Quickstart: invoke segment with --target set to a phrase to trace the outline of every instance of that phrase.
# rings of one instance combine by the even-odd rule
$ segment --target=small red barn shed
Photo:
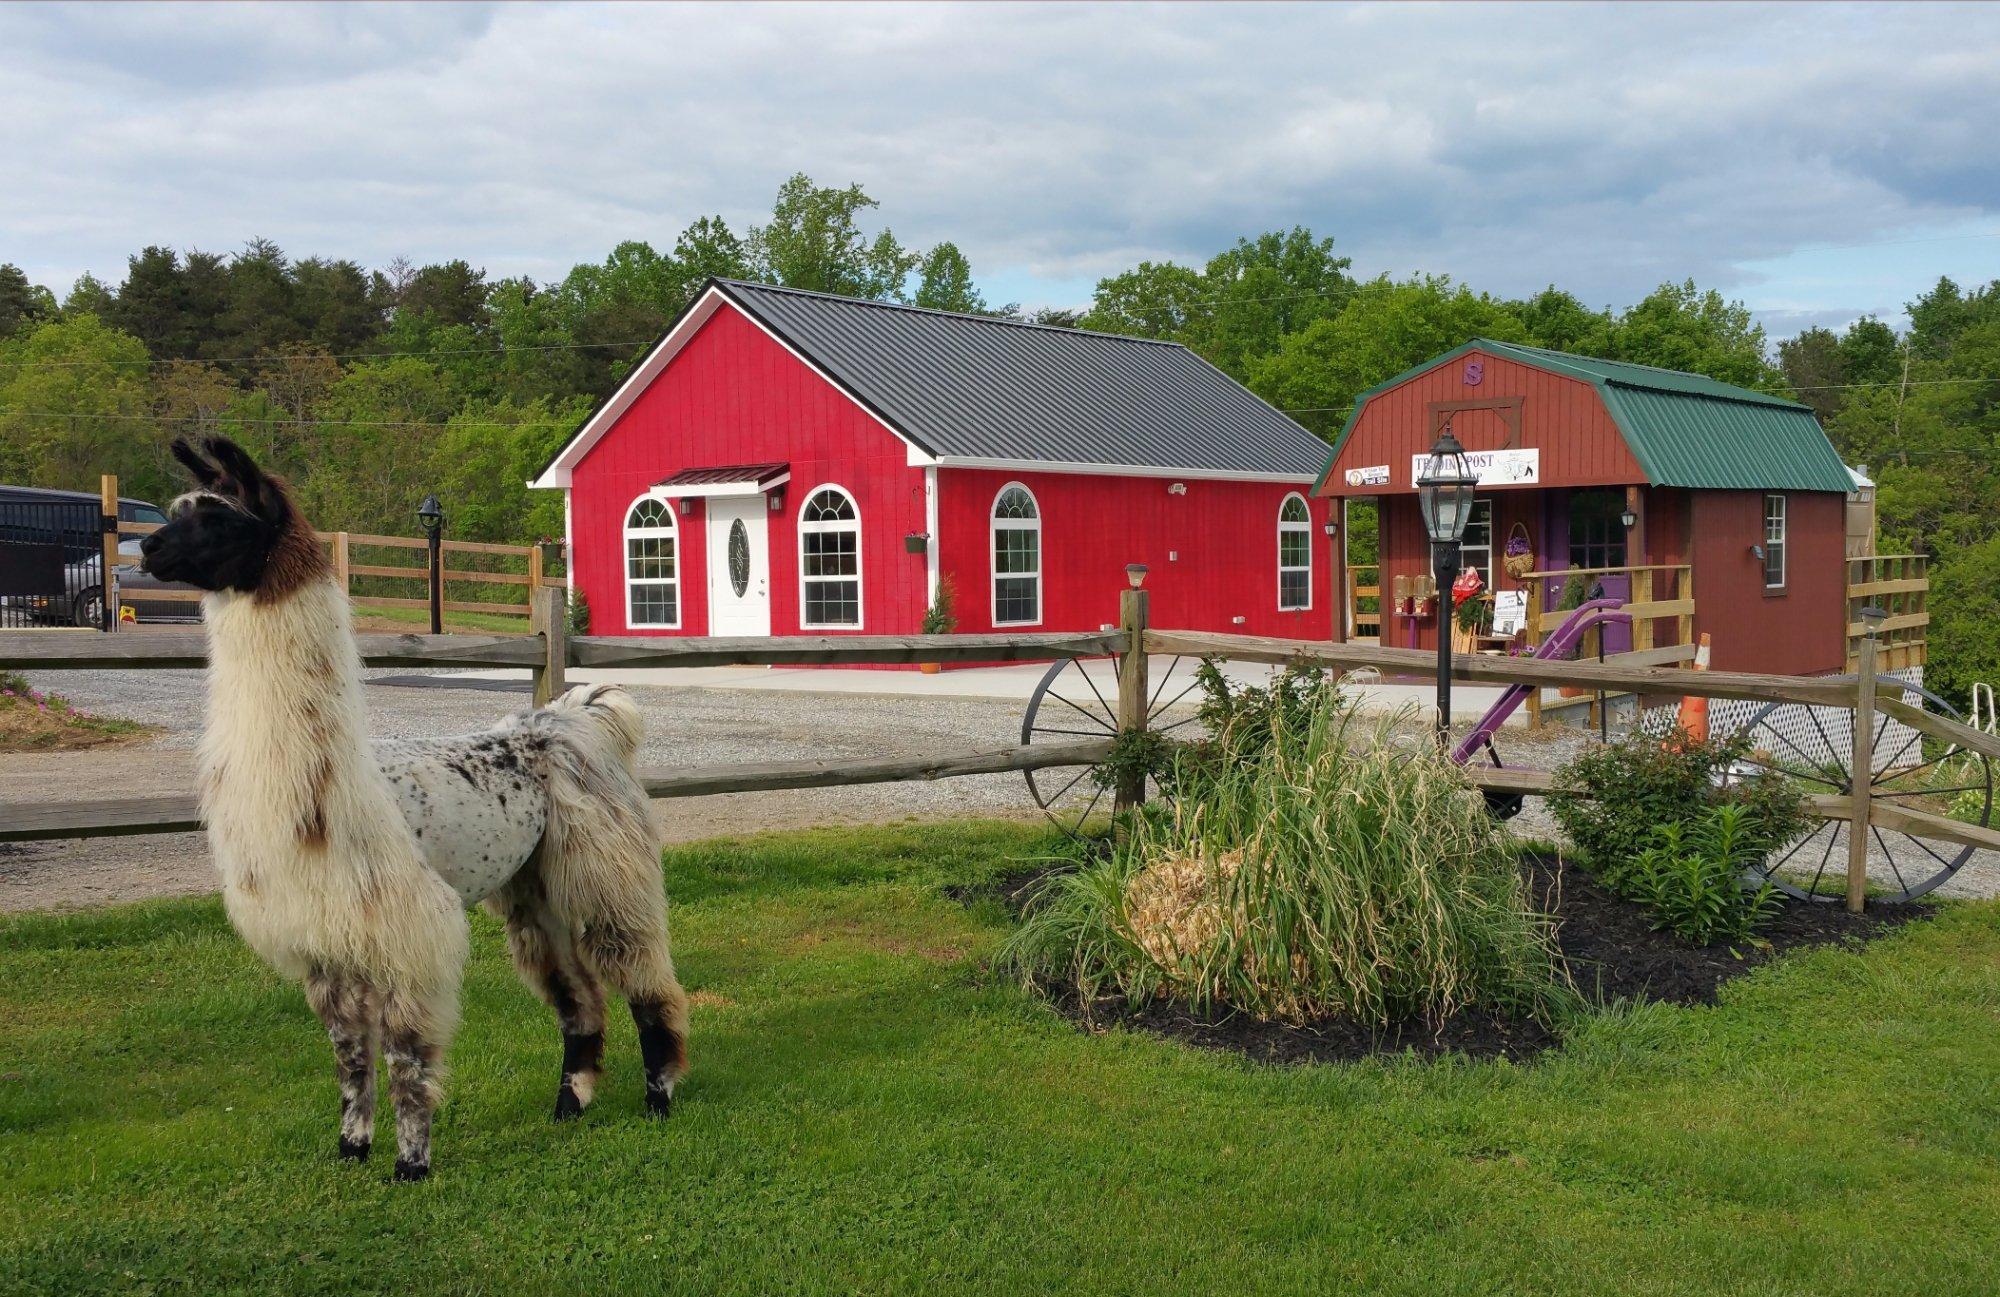
[[[1415,468],[1447,423],[1473,456],[1483,484],[1465,542],[1465,563],[1479,569],[1488,590],[1521,590],[1528,584],[1550,624],[1569,572],[1582,571],[1609,596],[1679,605],[1692,596],[1691,623],[1678,615],[1655,642],[1676,643],[1673,631],[1711,634],[1716,668],[1801,674],[1839,672],[1846,666],[1845,509],[1852,478],[1807,406],[1692,374],[1477,339],[1365,392],[1343,429],[1314,494],[1342,501],[1379,499],[1381,638],[1385,644],[1435,645],[1434,615],[1396,604],[1396,592],[1430,573],[1429,551],[1414,492]],[[1554,574],[1525,582],[1505,570],[1509,536],[1526,539],[1537,571]],[[1351,634],[1354,618],[1336,617],[1335,636]]]
[[[1089,630],[1114,622],[1126,563],[1148,564],[1153,620],[1162,625],[1324,639],[1332,622],[1332,573],[1321,535],[1330,507],[1308,495],[1326,456],[1324,442],[1179,345],[722,280],[713,281],[531,485],[565,490],[572,570],[598,632],[761,636],[819,632],[916,633],[944,577],[956,587],[958,630]]]

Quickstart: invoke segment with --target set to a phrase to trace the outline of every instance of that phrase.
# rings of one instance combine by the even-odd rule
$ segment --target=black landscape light
[[[1438,591],[1437,731],[1440,748],[1448,752],[1450,731],[1451,629],[1453,617],[1453,585],[1461,564],[1461,543],[1472,509],[1478,479],[1462,447],[1447,424],[1416,479],[1422,515],[1432,550],[1433,569]]]
[[[430,634],[442,634],[442,593],[441,536],[446,521],[441,504],[435,493],[426,495],[416,511],[428,541],[428,574],[430,617]]]

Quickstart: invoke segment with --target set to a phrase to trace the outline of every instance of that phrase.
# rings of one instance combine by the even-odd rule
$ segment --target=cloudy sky
[[[1362,273],[1438,271],[1508,295],[1556,282],[1595,304],[1626,305],[1662,280],[1692,277],[1750,303],[1776,334],[1872,312],[1889,315],[1942,272],[1965,281],[2000,277],[2000,6],[1143,6],[760,6],[426,5],[0,6],[0,256],[61,291],[85,269],[115,283],[126,255],[147,242],[227,251],[260,234],[298,255],[471,260],[497,274],[555,275],[632,237],[666,246],[692,217],[718,212],[739,228],[759,217],[788,173],[862,184],[906,243],[959,242],[990,299],[1074,305],[1102,275],[1151,257],[1199,261],[1240,234],[1300,223],[1335,237]]]

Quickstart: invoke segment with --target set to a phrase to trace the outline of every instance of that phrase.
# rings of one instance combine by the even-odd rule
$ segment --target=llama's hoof
[[[646,1105],[650,1114],[659,1118],[665,1118],[670,1115],[672,1100],[671,1092],[648,1089],[646,1096]]]
[[[579,1119],[584,1109],[581,1100],[567,1084],[559,1088],[554,1108],[553,1119],[559,1122]]]
[[[343,1137],[338,1140],[338,1151],[340,1159],[347,1161],[364,1161],[370,1156],[372,1142],[353,1140]]]
[[[430,1174],[429,1164],[409,1161],[399,1158],[395,1164],[394,1179],[399,1182],[413,1182],[425,1180]]]

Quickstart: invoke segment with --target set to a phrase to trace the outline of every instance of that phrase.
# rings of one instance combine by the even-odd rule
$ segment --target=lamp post
[[[430,634],[442,634],[442,594],[441,535],[446,520],[437,496],[432,493],[426,495],[418,508],[418,517],[428,539],[428,577],[430,612]]]
[[[1433,447],[1416,481],[1423,518],[1432,549],[1433,572],[1438,590],[1437,734],[1441,750],[1448,753],[1450,740],[1451,627],[1453,618],[1453,584],[1460,568],[1462,537],[1472,509],[1473,495],[1478,479],[1467,460],[1465,452],[1447,424]]]

